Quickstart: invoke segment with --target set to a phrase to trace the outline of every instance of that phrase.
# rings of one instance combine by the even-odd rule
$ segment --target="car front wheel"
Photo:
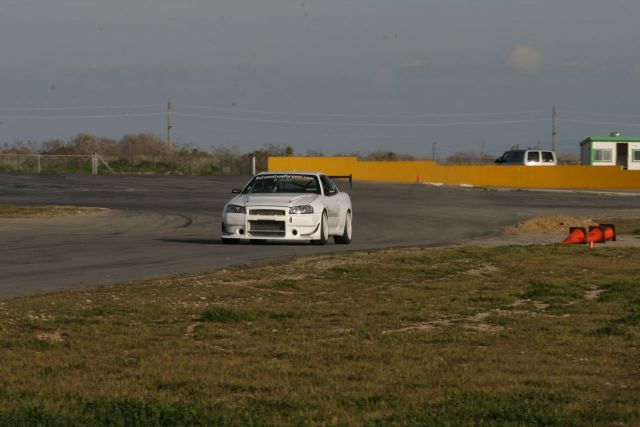
[[[328,221],[328,217],[326,211],[324,211],[321,218],[320,231],[320,238],[316,240],[312,240],[312,243],[318,245],[325,245],[328,241],[329,235],[328,224],[327,226]]]
[[[342,235],[338,236],[334,236],[335,243],[340,244],[347,244],[351,243],[352,235],[352,215],[349,210],[346,215],[345,222],[344,230]]]

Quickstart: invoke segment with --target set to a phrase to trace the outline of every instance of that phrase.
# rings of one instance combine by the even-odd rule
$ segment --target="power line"
[[[284,120],[269,119],[249,118],[227,116],[174,113],[175,116],[190,118],[197,118],[219,120],[251,122],[280,124],[299,125],[341,126],[356,127],[436,127],[459,126],[489,125],[498,124],[514,124],[523,123],[544,122],[549,119],[529,119],[515,120],[493,121],[482,121],[426,123],[365,123],[318,121],[306,121]]]
[[[123,118],[149,117],[156,116],[162,116],[166,113],[133,113],[131,114],[115,114],[93,115],[84,115],[62,116],[0,116],[0,120],[58,120],[81,119],[100,119]]]
[[[180,108],[187,109],[195,109],[214,110],[239,113],[277,115],[330,117],[361,118],[378,118],[382,117],[393,118],[449,117],[490,116],[503,116],[533,114],[543,114],[546,110],[533,110],[494,112],[436,113],[428,113],[424,112],[416,113],[403,112],[393,113],[360,113],[352,114],[318,113],[307,113],[287,111],[280,111],[253,109],[243,109],[196,105],[181,105]],[[77,107],[67,106],[41,107],[0,107],[0,111],[58,111],[91,110],[128,109],[161,108],[166,108],[165,104],[147,104],[145,105],[78,106]],[[593,112],[569,110],[562,110],[562,114],[603,116],[608,117],[640,117],[640,114],[608,113]]]
[[[453,117],[476,116],[494,116],[515,115],[545,113],[543,110],[515,111],[505,112],[471,113],[410,113],[406,112],[402,113],[377,113],[355,114],[307,113],[284,111],[261,110],[247,109],[242,109],[218,107],[190,105],[181,105],[180,107],[186,109],[195,109],[214,110],[230,112],[256,114],[282,115],[299,116],[322,116],[326,117],[365,118],[378,118],[382,117],[393,118],[410,118],[433,117]]]
[[[601,124],[621,126],[640,126],[640,123],[631,123],[627,122],[627,123],[618,122],[600,121],[583,120],[575,119],[558,119],[558,121],[568,122],[570,123],[593,124]]]
[[[562,114],[563,113],[578,115],[591,115],[595,116],[616,117],[640,117],[640,114],[636,114],[614,113],[607,113],[589,112],[585,112],[566,110],[562,110]]]
[[[396,135],[365,135],[353,133],[348,134],[331,134],[327,136],[334,138],[346,138],[369,139],[383,139],[381,140],[390,139],[398,139],[419,140],[423,140],[425,136],[412,136],[402,135],[404,136]]]
[[[345,127],[408,128],[467,126],[501,125],[544,122],[548,120],[544,118],[493,120],[447,121],[412,123],[394,123],[352,122],[330,121],[322,120],[318,121],[241,117],[237,116],[182,113],[173,111],[173,116],[189,118],[277,124]],[[378,117],[397,118],[442,117],[489,116],[527,114],[535,114],[543,111],[537,110],[497,113],[468,113],[434,114],[425,113],[417,114],[343,114],[299,113],[257,110],[240,110],[201,106],[181,106],[182,109],[194,108],[263,114],[285,114],[293,116],[316,116],[354,118],[374,118]],[[0,116],[0,120],[61,120],[84,119],[110,119],[165,116],[166,112],[151,112],[149,113],[137,113],[58,115],[26,115]],[[151,104],[147,105],[109,106],[75,107],[47,107],[17,108],[1,107],[0,111],[51,111],[88,110],[136,108],[155,108],[159,105]],[[565,118],[557,118],[558,122],[600,125],[631,126],[638,127],[640,123],[608,121],[599,121]],[[607,116],[616,116],[615,114],[568,111],[562,113]],[[622,114],[617,114],[617,116],[634,117],[640,117],[640,115]]]
[[[160,108],[164,105],[155,104],[153,105],[134,105],[112,106],[93,106],[71,107],[0,107],[0,110],[5,111],[61,111],[84,110],[118,109],[124,109],[129,108],[133,109],[150,108]]]
[[[243,109],[196,105],[181,105],[180,108],[189,109],[196,109],[215,110],[242,113],[280,115],[303,116],[348,117],[376,118],[383,117],[413,118],[428,117],[454,117],[477,116],[501,116],[544,113],[544,110],[511,111],[503,112],[484,112],[480,113],[476,112],[460,113],[428,113],[424,112],[416,113],[405,112],[391,113],[366,113],[354,114],[308,113],[252,109]],[[70,106],[42,107],[0,107],[0,111],[52,111],[87,110],[130,109],[153,108],[163,108],[167,106],[161,104],[148,104],[144,105],[123,105],[101,106],[78,106],[74,107]]]

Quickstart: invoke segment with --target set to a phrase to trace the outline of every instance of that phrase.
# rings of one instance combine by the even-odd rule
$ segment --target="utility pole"
[[[552,110],[552,150],[555,151],[556,149],[557,126],[557,114],[556,109],[554,103]]]
[[[172,148],[172,127],[173,129],[172,120],[172,106],[170,98],[169,98],[167,106],[167,146],[170,151]]]
[[[255,151],[252,155],[251,160],[251,172],[252,176],[255,175],[256,175],[256,153]]]

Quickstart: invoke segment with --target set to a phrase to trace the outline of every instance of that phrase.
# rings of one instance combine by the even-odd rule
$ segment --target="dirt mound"
[[[569,227],[587,227],[593,224],[593,220],[589,218],[574,217],[563,215],[554,215],[554,216],[532,217],[513,226],[509,226],[505,228],[505,232],[510,233],[563,233],[568,231]]]

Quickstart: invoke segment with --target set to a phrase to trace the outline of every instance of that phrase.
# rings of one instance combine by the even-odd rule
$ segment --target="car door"
[[[338,196],[339,192],[335,185],[326,175],[321,175],[321,180],[324,191],[325,206],[327,210],[329,226],[330,230],[334,231],[338,227],[340,218],[340,201]]]

